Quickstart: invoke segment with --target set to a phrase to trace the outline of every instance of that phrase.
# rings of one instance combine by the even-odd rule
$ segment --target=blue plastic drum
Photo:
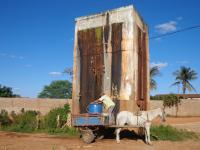
[[[91,103],[93,104],[89,104],[88,109],[88,113],[93,114],[101,114],[103,111],[103,105],[100,103]]]

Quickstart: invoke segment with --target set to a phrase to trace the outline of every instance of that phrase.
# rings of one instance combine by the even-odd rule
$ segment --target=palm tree
[[[153,66],[155,67],[151,67],[150,70],[150,90],[154,90],[157,89],[157,83],[154,78],[156,76],[160,74],[160,72],[158,66]]]
[[[197,79],[197,73],[189,67],[187,67],[183,66],[179,68],[181,69],[176,71],[172,74],[175,76],[175,80],[176,82],[172,84],[172,86],[179,85],[177,86],[182,86],[182,91],[184,95],[186,92],[186,90],[190,91],[194,90],[196,92],[195,88],[193,86],[190,82],[191,81]]]

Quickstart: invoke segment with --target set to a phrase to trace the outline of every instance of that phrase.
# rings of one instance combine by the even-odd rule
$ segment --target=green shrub
[[[24,112],[15,116],[14,115],[13,122],[13,123],[8,129],[12,131],[28,132],[30,132],[34,131],[37,127],[37,119],[36,121],[37,112],[35,111],[24,111]]]
[[[10,120],[8,116],[8,114],[5,110],[1,111],[0,116],[0,121],[2,124],[1,130],[11,131],[18,132],[43,132],[51,134],[64,135],[66,135],[73,136],[78,134],[77,130],[75,128],[71,128],[66,126],[63,126],[67,121],[68,114],[70,113],[70,107],[67,103],[63,108],[56,108],[52,110],[46,115],[42,117],[39,117],[39,112],[33,111],[26,111],[23,109],[22,109],[20,114],[16,114],[13,110],[13,112],[11,112],[12,123]],[[59,128],[57,125],[57,118],[58,114],[60,117],[59,124]]]
[[[165,126],[161,125],[162,126],[152,126],[151,129],[150,134],[151,132],[151,139],[156,140],[165,140],[176,141],[180,141],[188,139],[199,139],[199,136],[193,132],[189,132],[185,130],[179,130],[175,128],[168,125],[169,126]]]
[[[16,111],[11,111],[10,117],[11,116],[13,120],[17,115],[15,112]]]
[[[164,95],[160,95],[150,96],[150,99],[153,100],[165,100],[171,98],[169,99],[174,98],[172,99],[177,98],[181,99],[184,97],[174,94],[168,94]]]
[[[150,100],[162,100],[163,102],[163,106],[164,108],[169,107],[169,108],[174,107],[176,108],[176,116],[177,116],[179,108],[179,106],[181,103],[181,99],[182,97],[175,94],[170,94],[166,95],[158,95],[149,97],[152,99]]]
[[[162,100],[164,100],[163,103],[164,108],[165,107],[169,107],[169,108],[174,106],[177,107],[178,107],[178,106],[181,102],[180,98],[178,96],[171,94],[172,95],[168,95]]]
[[[1,110],[0,115],[0,124],[3,126],[7,126],[11,124],[12,123],[11,119],[10,119],[7,111],[5,110]]]
[[[60,118],[60,127],[64,125],[65,124],[67,120],[68,114],[70,111],[70,107],[67,103],[63,108],[56,108],[52,110],[45,116],[43,121],[45,122],[43,123],[46,128],[57,128],[57,117],[59,114]]]
[[[176,108],[176,117],[178,115],[179,105],[181,104],[181,100],[180,99],[177,95],[171,94],[169,95],[168,95],[164,98],[163,103],[164,108],[169,107],[169,108],[174,107]]]
[[[163,97],[159,96],[155,95],[157,96],[150,96],[150,99],[153,100],[162,100],[162,98]]]

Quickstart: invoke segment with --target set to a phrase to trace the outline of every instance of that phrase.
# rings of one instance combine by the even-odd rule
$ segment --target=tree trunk
[[[183,87],[182,86],[183,90],[183,98],[185,99],[186,87],[186,83],[184,81],[182,85]]]

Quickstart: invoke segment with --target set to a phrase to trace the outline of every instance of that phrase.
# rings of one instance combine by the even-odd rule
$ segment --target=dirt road
[[[0,132],[0,150],[83,150],[119,150],[132,150],[130,149],[139,150],[193,150],[199,150],[200,148],[200,141],[192,141],[192,140],[180,142],[160,141],[153,141],[153,145],[151,146],[147,145],[141,140],[130,139],[124,138],[122,139],[120,144],[116,143],[115,139],[106,139],[97,141],[94,143],[88,145],[82,142],[78,137],[68,138],[61,138],[53,136],[51,136],[43,134],[28,134],[16,133]],[[168,118],[167,123],[170,124],[174,125],[179,124],[186,124],[191,123],[189,124],[200,122],[200,117],[196,118]],[[200,126],[197,127],[200,128]]]
[[[87,150],[120,150],[133,150],[131,149],[138,150],[147,150],[145,149],[152,150],[161,150],[159,149],[166,150],[199,150],[200,148],[200,142],[198,141],[188,141],[180,142],[158,141],[154,141],[152,146],[147,145],[141,140],[122,139],[121,143],[117,144],[114,139],[107,139],[99,141],[97,141],[94,143],[88,145],[83,143],[79,138],[61,138],[55,137],[39,134],[28,134],[10,133],[0,132],[0,150]]]

